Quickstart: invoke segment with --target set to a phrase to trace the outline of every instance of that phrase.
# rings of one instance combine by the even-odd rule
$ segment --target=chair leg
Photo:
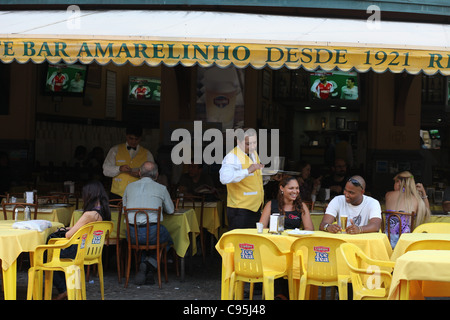
[[[98,264],[98,272],[100,288],[101,292],[101,297],[103,301],[104,299],[104,286],[103,271],[103,267],[101,259]]]
[[[118,238],[116,245],[116,263],[118,278],[118,282],[121,283],[121,267],[120,250],[120,241]]]
[[[128,249],[128,254],[127,265],[126,267],[127,269],[125,277],[126,277],[125,284],[125,288],[127,288],[130,274],[131,264],[131,249]]]
[[[33,296],[34,287],[35,283],[35,272],[36,272],[34,268],[30,268],[28,272],[28,279],[27,296],[27,300],[32,300]],[[36,297],[35,298],[36,300]]]
[[[159,288],[162,288],[161,275],[161,252],[157,253],[157,270],[158,280]]]
[[[45,277],[44,284],[45,282],[44,289],[44,299],[47,300],[51,300],[52,291],[53,283],[53,271],[45,271],[44,279]]]

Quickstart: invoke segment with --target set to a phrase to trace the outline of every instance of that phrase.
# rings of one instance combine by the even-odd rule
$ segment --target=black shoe
[[[139,267],[139,270],[135,277],[135,284],[138,285],[143,285],[146,281],[146,277],[148,269],[149,269],[146,263],[144,262],[142,262]]]
[[[151,268],[147,268],[150,270],[147,273],[145,280],[145,284],[151,285],[155,284],[155,282],[154,278],[153,273],[150,269]]]

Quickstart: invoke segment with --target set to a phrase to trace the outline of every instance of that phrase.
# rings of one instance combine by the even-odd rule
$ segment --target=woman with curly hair
[[[300,194],[298,181],[295,177],[287,176],[282,179],[279,184],[279,189],[277,199],[273,199],[266,204],[261,215],[260,221],[266,229],[270,219],[270,215],[274,213],[278,213],[285,216],[285,229],[292,229],[299,228],[303,225],[303,230],[314,230],[314,228],[308,207],[302,201]]]
[[[429,219],[430,215],[429,203],[423,185],[420,183],[416,183],[412,174],[408,171],[404,171],[394,176],[394,190],[387,192],[385,196],[386,206],[386,211],[401,211],[409,213],[414,212],[416,213],[414,224],[415,227],[426,222]],[[390,219],[391,244],[394,248],[398,240],[399,234],[400,222],[396,219]],[[401,223],[402,233],[406,233],[411,232],[410,227],[410,217],[402,215],[401,218],[402,219]],[[384,231],[387,232],[387,226],[386,226]]]

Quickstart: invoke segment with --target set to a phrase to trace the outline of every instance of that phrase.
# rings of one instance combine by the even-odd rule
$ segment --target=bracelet
[[[428,198],[428,195],[424,195],[426,196],[422,196],[421,198],[424,199]]]

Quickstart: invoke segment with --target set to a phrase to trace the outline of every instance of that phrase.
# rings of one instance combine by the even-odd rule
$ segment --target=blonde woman
[[[423,185],[420,183],[416,183],[412,174],[408,171],[405,171],[398,174],[394,177],[394,191],[387,192],[385,198],[387,211],[401,211],[409,213],[414,212],[416,213],[415,224],[414,222],[415,227],[428,221],[430,214],[429,203]],[[398,240],[400,223],[395,219],[391,219],[390,225],[391,235],[391,244],[394,248]],[[410,228],[409,217],[403,215],[401,225],[402,229],[402,233],[406,233],[411,232]],[[384,231],[386,232],[388,226],[386,226]]]

